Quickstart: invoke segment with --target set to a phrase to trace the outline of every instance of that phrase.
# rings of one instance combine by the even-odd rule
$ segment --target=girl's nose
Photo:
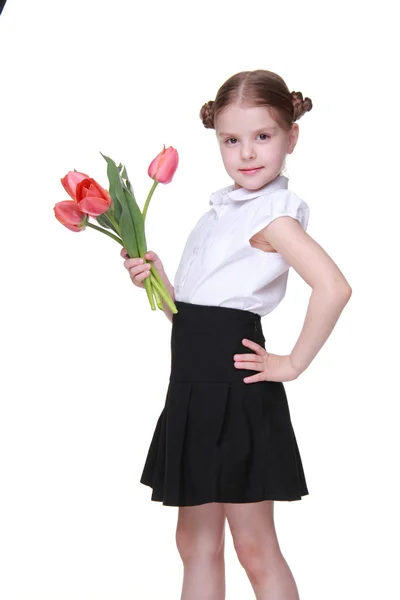
[[[249,144],[243,144],[242,147],[241,154],[243,159],[247,160],[254,159],[256,155],[255,150],[253,146]]]

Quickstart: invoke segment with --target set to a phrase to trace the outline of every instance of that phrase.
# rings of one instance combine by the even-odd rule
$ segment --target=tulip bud
[[[111,205],[112,201],[110,194],[92,178],[84,178],[76,186],[76,201],[80,210],[84,213],[91,216],[98,216],[106,212]]]
[[[59,202],[54,206],[54,210],[55,216],[59,222],[72,231],[78,232],[84,229],[86,225],[88,217],[79,208],[76,202],[72,200],[67,200]]]
[[[165,144],[163,149],[150,164],[148,170],[148,175],[153,179],[159,183],[167,184],[171,181],[178,165],[178,152],[172,146],[165,149]]]
[[[75,200],[76,198],[76,187],[78,183],[84,179],[88,178],[89,176],[83,173],[75,171],[69,171],[65,177],[60,180],[64,188],[72,199]]]

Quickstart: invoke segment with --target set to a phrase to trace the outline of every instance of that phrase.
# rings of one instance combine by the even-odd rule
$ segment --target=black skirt
[[[244,384],[243,379],[259,372],[253,370],[237,369],[234,365],[233,355],[254,352],[242,344],[242,338],[247,338],[266,348],[260,316],[253,312],[225,307],[199,305],[176,301],[178,312],[173,315],[171,338],[171,373],[164,407],[157,422],[140,482],[152,488],[152,500],[171,506],[192,506],[211,502],[244,503],[272,500],[288,501],[299,500],[308,493],[303,467],[291,420],[287,399],[283,383],[266,381]]]

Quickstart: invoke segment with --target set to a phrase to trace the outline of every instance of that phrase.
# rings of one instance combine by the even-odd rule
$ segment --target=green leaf
[[[123,206],[126,205],[126,200],[124,194],[123,183],[121,179],[120,175],[113,160],[109,166],[112,179],[114,187],[114,192],[117,199],[122,209]]]
[[[124,192],[126,200],[127,205],[129,209],[132,220],[135,230],[136,237],[138,249],[141,256],[144,256],[147,250],[147,247],[145,235],[144,219],[141,211],[135,200],[134,196],[128,188],[124,187]]]
[[[132,220],[130,212],[127,205],[125,204],[122,209],[119,224],[121,233],[121,237],[128,254],[132,258],[139,257],[139,253],[137,241],[135,233],[135,229]]]
[[[128,179],[126,184],[123,180],[119,170],[122,165],[117,166],[113,160],[103,155],[108,164],[108,168],[107,172],[110,183],[110,195],[116,199],[115,205],[120,207],[120,214],[116,219],[120,228],[121,236],[128,253],[131,257],[136,256],[143,256],[147,250],[145,235],[143,215],[135,199],[132,187]],[[126,176],[128,175],[124,166],[123,171]],[[129,252],[136,253],[133,255]]]
[[[119,233],[112,223],[110,221],[107,216],[107,212],[97,216],[96,219],[97,221],[101,226],[112,230],[119,235]]]
[[[124,167],[124,170],[122,176],[126,181],[125,182],[126,187],[132,195],[134,198],[134,193],[133,188],[128,176],[126,169],[126,167]]]
[[[107,174],[109,181],[109,192],[113,201],[113,215],[116,221],[119,222],[122,209],[121,199],[124,204],[125,198],[121,192],[121,188],[119,172],[117,167],[114,161],[110,158],[104,155],[100,151],[100,153],[107,162]]]
[[[126,189],[130,192],[134,199],[135,199],[133,188],[128,176],[128,175],[125,165],[121,173],[121,177],[123,180],[123,184],[125,188]]]

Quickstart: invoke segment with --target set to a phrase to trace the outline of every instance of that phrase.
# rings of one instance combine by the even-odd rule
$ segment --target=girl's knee
[[[273,547],[265,543],[265,539],[259,538],[247,538],[239,541],[235,541],[234,545],[239,561],[252,580],[264,577],[268,571],[273,570],[274,566],[282,557],[278,543]]]
[[[280,551],[274,523],[274,501],[264,501],[259,503],[238,504],[226,505],[225,509],[232,535],[234,545],[239,561],[249,574],[261,571],[265,571],[266,565],[273,565],[280,556]]]
[[[176,545],[183,562],[187,562],[193,559],[204,559],[215,560],[223,553],[224,545],[224,538],[221,536],[202,534],[183,527],[178,526],[176,533]]]
[[[202,557],[212,559],[217,558],[224,549],[225,519],[225,514],[221,505],[208,504],[197,507],[180,508],[176,532],[176,544],[180,555],[183,561],[188,561],[195,557],[198,558]]]

